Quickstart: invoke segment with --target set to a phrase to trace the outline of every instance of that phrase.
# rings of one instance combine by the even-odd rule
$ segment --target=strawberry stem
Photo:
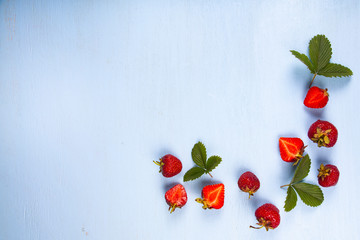
[[[160,166],[159,174],[162,170],[162,166],[165,164],[161,161],[163,160],[161,158],[160,161],[154,161],[153,159],[153,161],[156,165]]]
[[[309,87],[310,89],[312,85],[314,80],[317,75],[317,73],[315,73],[310,83]]]
[[[284,185],[280,186],[280,188],[286,187],[291,185],[289,184]]]
[[[204,205],[201,207],[204,209],[208,209],[209,207],[207,203],[207,202],[200,198],[196,198],[195,201]]]
[[[176,204],[172,204],[169,208],[170,213],[174,212],[175,208],[176,210],[177,205]]]
[[[210,173],[211,172],[207,173],[211,176],[210,177],[214,178],[213,177]]]
[[[261,228],[265,226],[263,225],[260,227],[255,227],[250,225],[250,228],[258,229],[262,229]]]
[[[156,161],[153,160],[153,161],[156,165],[161,166],[160,162]]]

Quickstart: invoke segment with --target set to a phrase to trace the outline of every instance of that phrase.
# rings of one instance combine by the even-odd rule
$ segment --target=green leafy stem
[[[333,63],[329,63],[332,55],[332,50],[330,41],[326,37],[325,35],[316,35],[310,40],[309,45],[309,52],[310,60],[306,55],[293,50],[290,51],[293,55],[306,65],[311,72],[314,75],[310,83],[309,88],[311,87],[313,83],[316,76],[321,75],[327,77],[343,77],[350,76],[354,73],[348,68],[339,64]]]
[[[206,149],[203,143],[199,141],[199,142],[195,144],[193,148],[191,153],[193,161],[197,166],[194,167],[187,171],[184,176],[184,182],[194,180],[200,177],[204,174],[208,174],[212,177],[213,176],[209,173],[213,170],[219,165],[222,160],[221,157],[217,156],[212,156],[207,159],[207,156]]]
[[[303,182],[302,181],[309,173],[311,164],[311,160],[307,154],[300,162],[298,166],[295,171],[294,175],[290,183],[286,185],[280,187],[288,187],[287,192],[287,196],[285,202],[284,208],[286,212],[290,211],[296,206],[297,200],[297,193],[301,199],[306,205],[314,207],[321,205],[324,200],[324,196],[322,191],[319,186]]]

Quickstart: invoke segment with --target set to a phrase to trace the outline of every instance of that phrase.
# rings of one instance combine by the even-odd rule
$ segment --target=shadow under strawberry
[[[246,167],[241,166],[241,168],[240,166],[236,172],[236,175],[234,177],[237,179],[244,173],[248,171],[254,171]]]
[[[329,161],[327,157],[321,156],[319,157],[317,157],[314,162],[314,166],[317,168],[322,164],[326,165],[327,164],[331,164],[333,163]]]
[[[161,149],[157,152],[156,151],[155,156],[163,156],[167,154],[174,152],[167,148],[163,148]],[[159,160],[158,158],[157,160]]]
[[[316,83],[313,85],[323,88],[328,88],[330,94],[331,96],[331,92],[336,91],[348,85],[352,77],[351,76],[347,77],[341,77],[341,79],[335,78],[330,79],[326,77],[322,76],[317,76],[314,82]]]
[[[269,202],[269,200],[258,196],[257,194],[255,197],[253,197],[250,199],[249,200],[251,206],[254,210],[254,211],[259,207],[264,204]]]
[[[285,182],[290,181],[294,174],[296,169],[296,167],[295,167],[291,164],[289,164],[285,162],[284,161],[281,165],[281,171],[283,174],[281,176],[281,182]]]
[[[307,69],[302,66],[295,66],[293,70],[293,77],[291,78],[295,83],[297,85],[297,89],[303,89],[305,96],[308,89],[309,83],[312,77],[312,74],[311,74],[305,70]]]
[[[327,108],[315,109],[309,108],[305,106],[303,106],[306,112],[313,116],[313,117],[318,118],[323,118],[323,117],[325,113],[325,109]]]

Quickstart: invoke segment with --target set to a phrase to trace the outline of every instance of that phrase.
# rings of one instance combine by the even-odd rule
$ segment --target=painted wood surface
[[[259,1],[232,0],[214,1],[84,1],[0,0],[0,240],[148,239],[353,239],[359,235],[359,168],[358,153],[360,129],[359,95],[360,4],[358,0],[328,1]],[[286,191],[278,187],[289,182],[292,175],[291,166],[280,160],[278,149],[279,136],[297,136],[302,138],[312,159],[312,166],[307,180],[315,184],[318,165],[322,162],[334,163],[341,170],[340,180],[336,188],[324,189],[325,201],[319,208],[306,207],[301,201],[291,213],[283,212]],[[333,45],[333,61],[351,67],[354,77],[339,79],[316,78],[316,85],[329,88],[330,100],[328,105],[323,111],[309,111],[302,104],[311,75],[305,66],[290,54],[291,48],[306,53],[309,40],[318,33],[327,35]],[[213,173],[214,179],[206,176],[194,182],[184,183],[189,199],[187,206],[169,215],[164,198],[165,191],[175,183],[182,183],[182,175],[192,166],[191,147],[199,140],[204,142],[210,155],[221,155],[223,162]],[[332,122],[339,130],[339,142],[331,149],[318,149],[307,137],[307,128],[319,118]],[[195,201],[204,185],[212,182],[223,182],[226,188],[225,205],[220,211],[204,211]],[[278,229],[267,232],[248,228],[255,223],[254,209],[266,202],[271,202],[280,208],[281,223]],[[166,179],[161,176],[152,161],[167,153],[177,155],[183,161],[183,172],[174,178]],[[238,190],[237,179],[244,170],[253,171],[261,181],[260,191],[250,200]]]

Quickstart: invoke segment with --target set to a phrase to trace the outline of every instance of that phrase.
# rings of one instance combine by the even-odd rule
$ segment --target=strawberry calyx
[[[303,147],[302,147],[299,152],[299,154],[298,152],[295,156],[295,163],[294,161],[293,166],[296,166],[300,160],[304,157],[303,155],[304,151],[307,146],[307,145]]]
[[[207,201],[201,198],[196,198],[195,201],[204,205],[201,207],[204,209],[210,209],[212,208],[208,205]]]
[[[330,175],[330,170],[331,170],[330,168],[326,168],[323,164],[321,164],[319,169],[317,170],[319,171],[318,178],[321,178],[321,180],[324,180],[324,178]]]
[[[248,186],[246,186],[246,188],[242,191],[249,193],[249,200],[250,198],[250,197],[254,195],[254,194],[257,190],[256,187],[255,187],[251,189],[250,190]]]
[[[172,203],[169,207],[169,209],[170,213],[174,212],[176,208],[180,208],[179,207],[175,202],[173,205]]]
[[[257,225],[261,226],[259,227],[250,226],[250,228],[259,229],[263,228],[264,226],[267,232],[270,229],[274,229],[271,227],[272,223],[272,222],[268,220],[263,219],[265,218],[260,218],[259,223],[258,221]]]
[[[161,161],[153,161],[156,165],[160,166],[159,174],[160,173],[162,172],[162,168],[164,164],[164,161],[163,163],[162,158],[158,159]]]
[[[322,129],[318,127],[316,131],[316,132],[311,139],[312,141],[317,143],[319,148],[323,146],[326,147],[330,142],[329,136],[328,136],[332,129],[322,130]]]
[[[324,96],[329,96],[328,89],[326,88],[322,90],[324,94]]]

